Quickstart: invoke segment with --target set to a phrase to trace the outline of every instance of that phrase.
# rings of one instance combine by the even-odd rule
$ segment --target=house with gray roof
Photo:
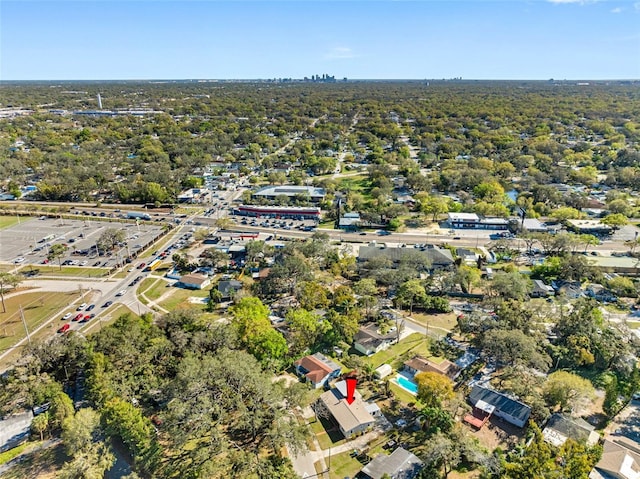
[[[603,446],[603,450],[601,458],[589,475],[589,479],[640,479],[640,455],[637,448],[628,448],[621,444],[609,440],[605,440]]]
[[[382,479],[386,475],[392,479],[414,479],[424,467],[424,464],[417,456],[401,447],[398,447],[391,455],[381,454],[377,456],[362,469],[359,476],[368,479]]]
[[[375,424],[375,419],[369,410],[369,406],[362,398],[359,392],[356,390],[354,396],[354,400],[350,405],[347,401],[347,392],[346,381],[339,381],[331,390],[322,394],[315,405],[321,411],[329,416],[335,423],[346,439],[352,436],[363,433]]]
[[[524,404],[517,400],[511,398],[500,392],[480,386],[476,385],[472,389],[468,397],[469,401],[474,408],[474,412],[478,411],[504,419],[507,422],[519,427],[525,427],[531,413],[531,407]],[[474,424],[465,417],[465,421]]]
[[[556,413],[551,416],[542,432],[545,441],[557,447],[561,446],[569,439],[579,442],[583,442],[590,446],[597,444],[600,436],[595,431],[595,427],[580,418],[573,418],[567,415]]]

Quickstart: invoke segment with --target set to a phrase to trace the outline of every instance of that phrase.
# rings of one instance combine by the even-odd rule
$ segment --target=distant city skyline
[[[318,1],[306,0],[290,1],[196,0],[176,2],[143,0],[61,1],[0,1],[0,80],[271,79],[308,77],[327,74],[338,79],[437,79],[441,78],[531,80],[583,80],[640,79],[640,0],[526,0]]]

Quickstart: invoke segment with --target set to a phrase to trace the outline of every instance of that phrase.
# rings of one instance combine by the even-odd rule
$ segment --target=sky
[[[522,79],[559,80],[640,79],[640,0],[324,0],[255,1],[235,0],[181,0],[23,1],[0,0],[0,80],[216,79],[303,78],[322,73],[352,79]]]

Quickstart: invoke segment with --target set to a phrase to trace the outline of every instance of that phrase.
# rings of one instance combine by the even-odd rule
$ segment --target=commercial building
[[[566,221],[567,227],[573,231],[577,233],[584,234],[609,234],[612,232],[612,228],[608,225],[604,224],[599,220],[578,220],[570,219]]]
[[[458,229],[473,229],[496,230],[508,230],[509,222],[506,218],[490,217],[481,217],[474,213],[448,213],[447,223],[451,228]]]
[[[418,257],[430,264],[429,269],[435,270],[452,268],[454,264],[454,260],[449,250],[432,245],[408,247],[394,246],[389,246],[384,243],[377,243],[373,242],[369,244],[361,246],[358,253],[358,261],[363,262],[374,258],[385,257],[389,259],[394,265],[398,265],[401,261],[405,261],[410,264],[413,257]]]
[[[314,207],[291,207],[269,206],[241,205],[233,210],[233,214],[238,216],[259,217],[279,218],[286,219],[303,219],[319,221],[321,216],[321,212],[320,208]]]
[[[303,186],[287,185],[285,186],[270,186],[262,188],[252,194],[253,197],[257,199],[264,199],[270,201],[272,201],[279,197],[284,196],[290,199],[303,198],[315,203],[322,201],[326,195],[325,189],[311,186]]]

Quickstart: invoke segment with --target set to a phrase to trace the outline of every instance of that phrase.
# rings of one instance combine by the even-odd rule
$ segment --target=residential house
[[[631,449],[621,444],[605,439],[601,458],[589,475],[589,479],[640,479],[640,451],[635,448]]]
[[[474,409],[473,414],[465,416],[464,420],[472,425],[476,427],[484,425],[489,416],[493,415],[503,419],[507,422],[521,428],[525,426],[531,413],[530,407],[497,391],[476,385],[472,389],[468,397],[468,399]],[[476,421],[480,418],[480,422]]]
[[[385,350],[391,345],[395,343],[397,339],[397,335],[395,331],[391,331],[385,334],[382,334],[376,323],[370,323],[360,327],[359,330],[354,337],[354,348],[361,353],[368,356],[380,351]]]
[[[388,476],[391,479],[414,479],[424,467],[424,463],[415,455],[399,446],[391,455],[381,454],[377,456],[362,469],[358,477],[362,477],[366,479],[381,479]]]
[[[540,280],[533,280],[533,287],[530,293],[531,298],[538,298],[552,296],[555,294],[553,287],[544,283],[544,281]]]
[[[583,442],[590,446],[596,445],[600,437],[595,431],[595,427],[580,418],[572,418],[567,415],[556,413],[551,416],[542,432],[545,441],[557,447],[561,446],[569,439],[579,442]]]
[[[457,365],[446,359],[442,359],[438,358],[438,361],[430,359],[418,355],[413,358],[405,362],[403,368],[409,375],[415,375],[424,372],[434,372],[446,376],[453,380],[461,370]]]
[[[347,401],[346,381],[339,381],[334,388],[322,394],[318,400],[316,407],[322,412],[319,414],[327,414],[336,424],[345,438],[349,438],[355,435],[365,432],[375,424],[375,419],[368,410],[367,403],[364,402],[359,392],[355,390],[353,402],[350,405]]]
[[[567,298],[572,299],[576,299],[583,296],[583,292],[581,288],[581,283],[578,281],[567,281],[559,280],[557,281],[553,281],[551,285],[554,289],[557,295],[563,295]]]
[[[184,288],[191,289],[203,289],[211,283],[211,279],[207,276],[196,273],[192,273],[185,275],[181,276],[179,282]]]
[[[458,258],[460,258],[461,262],[466,265],[477,266],[480,255],[473,251],[466,248],[456,248],[456,254]]]
[[[217,288],[221,295],[221,300],[226,300],[230,299],[234,296],[236,292],[242,289],[243,285],[240,281],[234,280],[223,280],[218,283]]]
[[[618,300],[615,294],[600,284],[592,283],[586,288],[585,293],[586,296],[593,298],[601,302],[614,302]]]
[[[355,231],[360,227],[361,221],[360,214],[356,212],[348,212],[339,218],[339,222],[338,225],[339,229],[347,231]]]
[[[321,353],[315,353],[315,354],[304,357],[294,362],[295,372],[301,377],[305,377],[307,381],[316,389],[324,386],[330,380],[338,377],[341,372],[341,367]]]

